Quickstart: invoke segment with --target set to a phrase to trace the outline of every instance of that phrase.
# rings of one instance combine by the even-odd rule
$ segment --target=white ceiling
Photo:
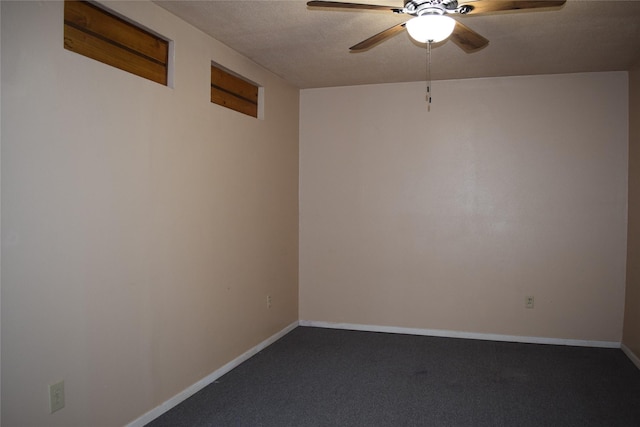
[[[305,0],[236,0],[232,1],[156,0],[157,4],[300,88],[308,88],[426,80],[426,48],[412,42],[405,31],[364,52],[351,53],[349,47],[389,27],[407,20],[408,16],[378,11],[360,11],[308,8]],[[561,9],[530,12],[504,12],[499,14],[455,17],[491,41],[487,47],[474,53],[465,53],[451,41],[442,42],[432,50],[432,76],[433,80],[519,75],[625,70],[640,59],[640,0],[569,0]],[[403,0],[349,0],[355,2],[403,7]]]

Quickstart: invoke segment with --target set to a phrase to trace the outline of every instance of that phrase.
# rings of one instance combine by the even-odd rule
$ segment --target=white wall
[[[627,263],[627,273],[625,307],[625,317],[623,339],[623,344],[636,356],[636,361],[640,360],[640,229],[640,61],[629,72],[630,99],[629,106],[629,121],[630,125],[629,146],[629,197],[628,230]]]
[[[432,112],[426,112],[423,83],[412,83],[302,90],[301,94],[300,219],[300,318],[304,320],[568,339],[621,342],[625,278],[628,116],[627,73],[615,72],[434,82]],[[535,309],[524,308],[526,295],[535,296]]]
[[[115,426],[130,422],[298,319],[297,230],[299,91],[148,1],[107,3],[117,11],[175,41],[175,87],[170,89],[63,49],[63,2],[2,2],[2,410],[2,423],[7,426]],[[265,120],[258,120],[209,103],[210,65],[212,59],[265,87]],[[48,413],[48,384],[65,380],[66,408],[52,415]],[[273,295],[273,308],[267,309],[266,295]]]
[[[2,287],[1,282],[2,284],[1,263],[1,244],[0,247],[0,426],[2,425],[2,421],[1,417],[2,411],[2,406],[1,402],[2,390],[1,377],[2,379],[1,366],[2,366],[1,359],[2,361],[1,354],[2,354],[1,345],[2,317],[1,310],[2,302],[1,304]],[[1,195],[1,153],[2,141],[2,116],[0,110],[0,197]],[[0,6],[0,46],[2,45],[1,40],[1,23],[2,9]],[[0,81],[1,83],[1,71],[2,67],[1,54],[0,56]],[[0,83],[0,100],[2,99],[2,86]],[[0,224],[1,222],[1,196],[0,198]]]

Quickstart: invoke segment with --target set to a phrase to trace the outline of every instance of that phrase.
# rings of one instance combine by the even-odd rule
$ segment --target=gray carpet
[[[501,426],[640,426],[640,372],[621,350],[496,342],[299,327],[201,391],[150,423],[149,427],[172,426]]]

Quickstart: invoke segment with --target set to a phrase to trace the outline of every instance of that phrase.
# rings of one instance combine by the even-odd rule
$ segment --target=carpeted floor
[[[148,425],[152,427],[171,426],[451,426],[640,426],[640,372],[621,350],[497,342],[299,327],[275,343]]]

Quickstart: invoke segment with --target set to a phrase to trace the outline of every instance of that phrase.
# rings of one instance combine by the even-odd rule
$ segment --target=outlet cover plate
[[[525,307],[529,309],[533,309],[534,307],[534,297],[532,296],[526,296],[525,299]]]
[[[49,386],[50,408],[50,413],[53,413],[65,407],[64,380],[57,383]]]

